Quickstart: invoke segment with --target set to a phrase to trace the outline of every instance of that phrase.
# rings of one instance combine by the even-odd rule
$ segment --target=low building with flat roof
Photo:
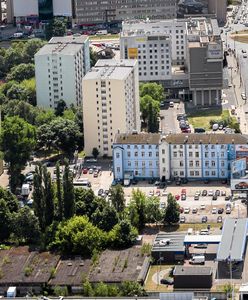
[[[161,232],[159,233],[158,233],[153,244],[152,251],[151,251],[153,259],[158,263],[169,263],[167,262],[173,263],[177,261],[184,261],[185,251],[184,241],[186,233],[171,233]]]
[[[173,273],[174,279],[174,289],[210,289],[212,286],[213,275],[213,271],[211,267],[193,266],[194,267],[184,266],[176,266]]]

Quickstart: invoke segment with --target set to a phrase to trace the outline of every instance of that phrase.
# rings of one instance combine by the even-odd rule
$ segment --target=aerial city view
[[[42,300],[84,299],[165,300],[248,300],[248,88],[248,0],[0,0],[0,298],[12,298]]]

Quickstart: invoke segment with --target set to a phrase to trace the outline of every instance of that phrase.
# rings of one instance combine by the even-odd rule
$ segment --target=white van
[[[187,232],[187,235],[192,235],[193,233],[193,228],[189,228]]]
[[[200,234],[201,235],[209,235],[209,230],[207,229],[201,229]]]
[[[199,255],[197,256],[193,256],[189,261],[190,264],[195,264],[193,265],[197,264],[201,264],[204,265],[205,263],[205,256],[203,255]]]
[[[24,196],[28,196],[30,192],[30,185],[28,184],[23,184],[21,190],[21,195]]]

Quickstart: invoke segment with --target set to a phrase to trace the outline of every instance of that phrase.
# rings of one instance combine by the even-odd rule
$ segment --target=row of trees
[[[144,125],[147,127],[147,131],[150,132],[155,133],[153,132],[158,132],[159,128],[159,120],[160,104],[164,99],[165,95],[164,94],[164,90],[162,86],[162,85],[155,83],[144,83],[140,85],[140,108]]]

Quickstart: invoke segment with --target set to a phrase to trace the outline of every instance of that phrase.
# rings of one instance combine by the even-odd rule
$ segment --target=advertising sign
[[[40,20],[47,20],[52,18],[53,16],[53,0],[38,0],[39,8],[39,16]]]
[[[236,145],[236,157],[237,159],[242,158],[246,158],[247,166],[248,164],[248,144],[247,146],[245,145]]]
[[[240,192],[244,191],[248,191],[248,178],[241,178],[239,179],[231,179],[231,190],[236,191],[240,191]]]
[[[208,47],[208,58],[212,59],[216,59],[224,57],[223,56],[222,51],[221,44],[209,44]]]
[[[38,5],[37,0],[25,0],[25,4],[24,5],[22,0],[14,0],[13,3],[13,13],[15,17],[21,17],[34,16],[38,16]]]
[[[138,48],[128,48],[128,55],[129,59],[137,59],[138,57]]]
[[[241,158],[243,159],[238,159],[233,161],[231,164],[231,172],[232,178],[237,178],[237,177],[239,178],[245,175],[246,167],[246,158]]]
[[[197,15],[201,15],[208,14],[208,0],[179,0],[178,2],[178,6],[177,17],[179,18],[183,18],[187,16],[185,15],[192,15],[196,14]]]

